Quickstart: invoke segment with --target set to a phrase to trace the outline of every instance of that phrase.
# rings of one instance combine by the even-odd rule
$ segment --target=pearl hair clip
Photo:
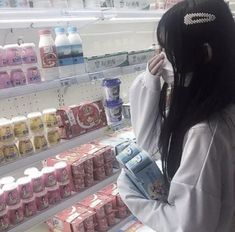
[[[184,18],[184,24],[188,25],[199,24],[210,22],[213,22],[216,18],[216,16],[212,14],[206,13],[188,13],[190,14],[186,14]]]

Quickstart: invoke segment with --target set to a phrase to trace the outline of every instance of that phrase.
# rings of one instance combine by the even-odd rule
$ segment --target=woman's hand
[[[164,63],[165,57],[164,53],[160,53],[160,54],[155,56],[149,61],[148,66],[149,72],[153,75],[161,75],[162,69]]]

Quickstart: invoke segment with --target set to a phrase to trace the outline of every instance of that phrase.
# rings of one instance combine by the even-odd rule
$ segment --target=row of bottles
[[[59,77],[61,78],[71,76],[78,74],[84,73],[85,70],[82,46],[82,41],[77,31],[77,27],[70,27],[67,29],[68,37],[66,33],[64,28],[60,27],[55,28],[56,37],[54,41],[50,30],[43,30],[39,31],[40,36],[39,45],[42,69],[43,75],[45,80],[50,80],[55,79]]]

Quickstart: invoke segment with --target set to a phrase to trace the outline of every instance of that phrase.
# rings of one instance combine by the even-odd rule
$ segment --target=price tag
[[[103,72],[97,72],[99,73],[95,73],[89,74],[89,77],[91,81],[93,80],[97,80],[105,78],[104,77],[104,76]]]
[[[76,78],[72,77],[73,78],[64,78],[60,80],[60,83],[61,87],[69,87],[69,86],[77,84],[77,82]]]

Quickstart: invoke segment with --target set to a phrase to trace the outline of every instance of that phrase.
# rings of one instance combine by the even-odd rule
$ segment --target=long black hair
[[[168,113],[166,115],[166,104],[167,84],[165,83],[162,89],[159,105],[162,124],[159,144],[165,180],[169,183],[179,167],[182,155],[183,142],[186,132],[195,124],[205,121],[209,122],[216,114],[222,113],[225,108],[234,102],[235,88],[235,24],[231,13],[226,3],[222,0],[186,0],[177,4],[164,14],[159,23],[157,31],[157,36],[159,44],[165,51],[167,57],[173,66],[174,74],[174,82],[171,95],[171,99]],[[206,13],[213,17],[208,22],[188,24],[184,22],[185,16],[194,13]],[[196,14],[193,20],[199,19]]]

